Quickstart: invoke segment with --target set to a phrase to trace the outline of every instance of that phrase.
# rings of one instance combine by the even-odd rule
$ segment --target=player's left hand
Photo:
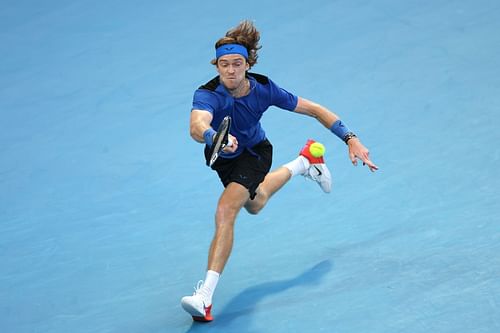
[[[228,143],[223,150],[224,152],[228,153],[232,153],[236,151],[238,147],[238,142],[237,138],[230,134],[229,133],[228,139]]]
[[[358,162],[357,159],[361,160],[363,163],[363,165],[367,165],[371,172],[378,170],[378,166],[377,166],[370,160],[369,155],[369,150],[362,144],[358,138],[353,138],[348,141],[349,157],[352,163],[356,166]]]

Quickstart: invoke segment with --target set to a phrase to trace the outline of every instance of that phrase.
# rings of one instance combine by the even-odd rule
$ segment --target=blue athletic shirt
[[[218,76],[200,87],[195,91],[193,99],[193,110],[205,110],[211,113],[213,116],[211,127],[217,130],[223,118],[228,115],[232,117],[230,133],[238,139],[238,148],[236,152],[231,154],[222,152],[221,156],[228,158],[233,158],[241,154],[244,149],[249,149],[266,138],[265,133],[260,124],[260,120],[264,112],[271,106],[275,106],[285,110],[294,111],[298,102],[298,97],[281,88],[266,76],[248,72],[246,76],[249,80],[250,84],[250,91],[248,95],[242,97],[236,98],[232,96],[220,81]]]

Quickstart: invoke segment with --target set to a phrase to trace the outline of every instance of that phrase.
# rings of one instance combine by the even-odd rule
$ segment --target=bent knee
[[[256,208],[246,208],[247,212],[252,215],[256,215],[260,212],[262,208],[254,209]]]
[[[250,204],[245,205],[245,209],[248,210],[246,211],[252,215],[256,215],[261,211],[264,206],[263,205],[248,203]]]

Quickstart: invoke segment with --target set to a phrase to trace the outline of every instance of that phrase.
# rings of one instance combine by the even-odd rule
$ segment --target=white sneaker
[[[308,170],[304,176],[313,180],[317,182],[321,188],[326,194],[331,192],[332,181],[330,172],[328,168],[325,163],[319,164],[318,163],[312,164],[312,163]]]
[[[212,304],[208,304],[206,295],[204,295],[202,287],[203,285],[203,281],[199,281],[192,296],[186,296],[181,299],[181,304],[184,310],[192,316],[193,320],[203,322],[208,322],[213,320],[211,313]]]
[[[331,173],[325,163],[323,156],[317,158],[312,156],[309,150],[310,145],[316,141],[309,139],[301,150],[300,155],[305,157],[309,161],[310,165],[304,176],[317,182],[321,188],[325,193],[329,193],[331,191],[332,181]]]

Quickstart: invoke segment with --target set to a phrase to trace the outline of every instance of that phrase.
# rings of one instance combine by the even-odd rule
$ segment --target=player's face
[[[245,78],[245,72],[249,69],[249,65],[244,57],[240,55],[234,54],[236,55],[229,54],[231,55],[225,55],[219,58],[217,64],[217,70],[220,76],[222,83],[229,89],[235,89],[240,86]]]

